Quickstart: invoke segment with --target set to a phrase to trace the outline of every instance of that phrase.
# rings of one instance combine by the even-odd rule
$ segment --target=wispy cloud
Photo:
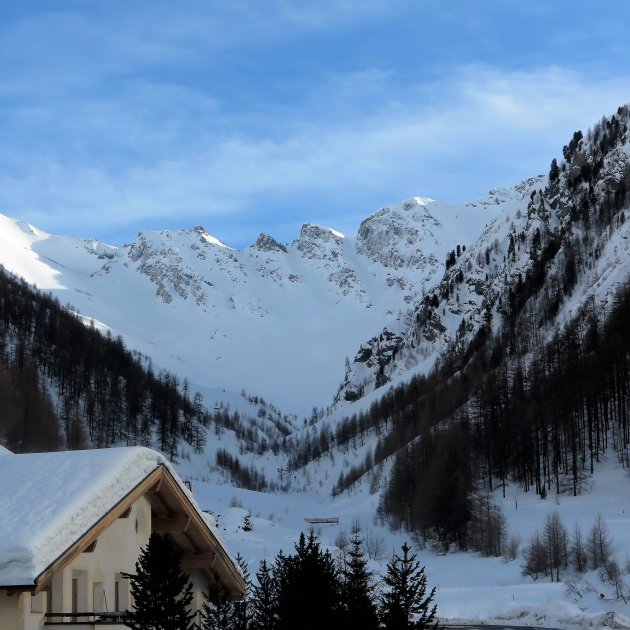
[[[326,223],[351,233],[369,212],[413,194],[462,201],[483,194],[490,186],[511,184],[545,170],[575,129],[586,127],[627,100],[630,75],[621,68],[614,75],[544,63],[528,69],[511,69],[502,64],[454,64],[428,79],[374,57],[371,63],[356,60],[319,66],[306,60],[295,70],[269,52],[275,48],[298,56],[311,33],[356,32],[413,4],[405,2],[329,0],[311,5],[279,0],[267,2],[190,2],[176,12],[165,2],[120,4],[118,13],[81,12],[60,0],[52,10],[25,16],[0,35],[0,62],[10,69],[0,87],[0,212],[25,218],[51,231],[80,233],[117,241],[129,240],[139,228],[186,227],[200,223],[226,241],[242,246],[264,229],[284,241],[294,237],[301,221]]]
[[[507,184],[545,169],[574,129],[596,121],[603,112],[611,112],[627,97],[619,78],[595,81],[553,67],[536,72],[502,73],[484,68],[468,67],[431,86],[412,86],[367,115],[357,106],[353,120],[332,121],[325,115],[322,122],[309,117],[309,111],[283,112],[293,120],[283,137],[256,132],[235,134],[212,125],[196,134],[175,116],[163,128],[153,129],[158,120],[127,115],[101,103],[78,114],[77,130],[89,130],[81,160],[60,161],[52,155],[13,155],[14,167],[0,174],[0,186],[4,209],[10,213],[13,206],[23,207],[26,196],[32,220],[44,220],[53,205],[58,227],[78,222],[98,233],[104,215],[112,227],[142,226],[146,222],[184,225],[205,219],[218,225],[247,217],[254,224],[263,204],[283,208],[293,204],[296,223],[325,216],[348,230],[379,203],[398,201],[401,196],[420,194],[461,201],[472,192],[480,194],[492,184]],[[92,143],[101,144],[109,133],[117,136],[108,146],[135,156],[132,161],[104,163],[96,156],[87,164]],[[153,85],[147,93],[174,106],[187,101],[186,113],[206,107],[212,119],[214,102],[200,105],[193,94],[174,93],[169,88],[160,94]],[[322,92],[315,88],[319,95],[311,104],[310,112],[320,111]],[[384,76],[376,72],[370,79],[381,85]],[[268,124],[273,125],[274,111],[265,113]],[[350,76],[347,81],[356,88],[357,76]]]

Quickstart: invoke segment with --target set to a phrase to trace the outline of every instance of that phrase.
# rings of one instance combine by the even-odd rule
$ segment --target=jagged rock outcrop
[[[252,247],[262,252],[282,252],[287,253],[287,248],[283,245],[277,242],[274,238],[269,235],[265,233],[261,233],[256,241]]]

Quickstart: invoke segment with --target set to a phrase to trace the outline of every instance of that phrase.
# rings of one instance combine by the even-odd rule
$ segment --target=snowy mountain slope
[[[495,215],[497,208],[456,206],[414,198],[401,205],[383,209],[364,221],[356,237],[347,237],[331,229],[309,224],[303,225],[299,238],[285,247],[263,233],[254,245],[242,251],[233,250],[200,228],[185,231],[141,232],[133,243],[117,249],[93,240],[51,236],[27,224],[0,216],[0,265],[59,298],[62,304],[71,304],[83,317],[123,338],[128,346],[150,356],[155,364],[189,379],[192,386],[237,392],[243,389],[280,403],[284,408],[307,414],[313,407],[329,404],[343,376],[344,361],[364,339],[404,315],[419,293],[443,274],[445,254]]]
[[[415,371],[426,370],[452,350],[466,349],[483,326],[497,333],[514,313],[531,321],[528,335],[515,340],[515,356],[526,358],[527,346],[543,343],[585,304],[602,319],[618,288],[630,278],[630,224],[622,214],[609,223],[587,226],[578,220],[583,196],[605,215],[607,202],[628,178],[628,134],[623,131],[620,142],[601,153],[602,134],[577,143],[556,178],[534,178],[513,189],[496,191],[466,208],[417,199],[380,211],[365,221],[354,239],[320,226],[305,225],[298,240],[285,246],[264,234],[245,252],[234,251],[199,228],[179,232],[141,233],[133,244],[117,249],[91,241],[53,237],[18,222],[0,217],[0,254],[6,266],[71,303],[88,318],[92,316],[163,365],[199,384],[208,401],[221,400],[233,410],[241,406],[240,387],[307,410],[313,402],[325,405],[346,356],[362,343],[339,395],[340,407],[323,423],[330,432],[335,420],[377,398],[386,390],[373,387],[407,380]],[[268,450],[242,452],[243,439],[216,424],[207,431],[216,435],[200,456],[183,445],[178,454],[181,474],[197,480],[209,510],[220,504],[223,526],[234,551],[244,550],[250,563],[290,547],[290,540],[304,527],[303,516],[341,516],[343,529],[355,517],[386,540],[387,553],[410,535],[375,525],[374,514],[392,462],[381,462],[335,499],[329,496],[339,476],[373,456],[380,429],[369,430],[294,469],[289,469],[290,446],[317,440],[321,423],[297,430],[294,422],[287,452]],[[541,624],[540,610],[563,627],[571,622],[602,625],[606,611],[624,610],[594,572],[584,579],[606,596],[601,602],[596,589],[575,600],[560,585],[534,584],[520,574],[520,559],[509,563],[462,553],[440,556],[425,554],[430,579],[439,584],[441,613],[449,617],[526,619]],[[508,484],[506,497],[494,496],[510,520],[509,531],[525,538],[542,526],[545,514],[559,505],[567,526],[580,519],[586,529],[601,508],[616,538],[614,553],[621,564],[627,547],[627,516],[620,508],[627,480],[611,454],[600,483],[596,473],[593,493],[574,500],[559,494],[554,503]],[[284,495],[259,495],[229,486],[230,476],[217,468],[215,460],[220,449],[237,454],[243,466],[253,465]],[[234,497],[254,513],[254,541],[238,526],[244,509],[230,505]],[[524,290],[545,259],[543,279],[532,291],[536,308],[522,307]],[[584,164],[597,169],[597,177],[588,179]],[[574,268],[574,284],[566,286],[567,270]],[[446,269],[443,260],[452,249],[455,256]],[[332,529],[321,531],[332,542]],[[374,334],[387,321],[386,332]]]
[[[605,118],[585,139],[577,131],[572,148],[564,147],[567,158],[560,165],[552,182],[549,176],[530,179],[511,190],[494,192],[491,198],[476,202],[476,206],[495,202],[500,212],[469,247],[454,259],[440,280],[423,294],[406,315],[360,346],[347,370],[336,400],[352,402],[387,383],[408,380],[413,373],[428,371],[441,356],[466,347],[484,325],[489,323],[494,333],[501,329],[505,316],[516,307],[510,301],[538,272],[546,276],[537,301],[554,301],[558,310],[548,321],[533,329],[531,343],[542,343],[587,303],[594,312],[604,315],[617,289],[630,278],[630,227],[623,214],[608,225],[605,218],[610,214],[606,207],[622,202],[630,180],[630,137],[628,131],[628,110],[625,106],[612,118]],[[586,208],[598,207],[602,220],[591,226],[580,218]],[[566,290],[563,279],[568,263],[573,266],[576,286]],[[545,256],[550,256],[544,271],[538,265]]]
[[[468,424],[481,445],[489,444],[489,433],[475,433],[491,416],[483,401],[458,397],[455,411],[434,410],[430,403],[448,399],[456,390],[473,392],[469,383],[498,371],[506,375],[505,393],[517,382],[513,376],[522,365],[527,379],[536,375],[525,370],[539,360],[545,347],[566,344],[605,331],[609,316],[623,301],[630,279],[630,222],[626,221],[630,199],[630,108],[625,107],[599,124],[582,139],[579,133],[565,150],[565,160],[547,176],[530,180],[512,191],[500,193],[502,212],[473,243],[455,253],[442,278],[423,296],[396,330],[392,327],[362,346],[350,367],[334,413],[294,437],[295,489],[301,480],[335,494],[331,507],[356,499],[358,507],[370,497],[374,509],[380,505],[380,518],[388,518],[383,502],[392,486],[392,460],[411,469],[422,456],[421,447],[411,452],[408,460],[399,456],[410,439],[421,445],[426,437],[413,432],[415,422],[424,418],[435,434],[447,433],[447,425]],[[562,620],[560,628],[573,623],[598,626],[606,622],[604,611],[628,612],[623,601],[615,602],[605,580],[597,574],[565,577],[578,589],[531,588],[520,572],[522,557],[511,566],[512,578],[505,574],[483,588],[471,588],[470,576],[484,573],[484,562],[469,555],[456,563],[448,553],[443,568],[452,562],[456,570],[446,570],[443,578],[453,589],[444,601],[447,616],[541,620],[536,611]],[[554,483],[555,506],[548,506],[545,496],[513,483],[503,485],[504,495],[480,478],[472,478],[508,516],[509,528],[524,544],[536,526],[542,531],[541,515],[563,504],[562,515],[587,527],[597,511],[615,508],[607,518],[615,539],[625,540],[627,524],[624,506],[627,481],[623,454],[610,452],[602,481],[598,465],[592,475],[586,458],[579,461],[584,487],[572,491],[583,495],[570,500],[571,483]],[[501,398],[507,416],[527,418],[526,430],[555,417],[543,403],[543,389],[527,415]],[[447,366],[416,389],[410,383],[408,396],[391,386],[406,383],[415,372],[428,372],[438,360]],[[582,399],[571,401],[557,379],[549,382],[550,395],[582,412]],[[420,510],[417,495],[401,493],[398,505]],[[613,553],[619,563],[624,564],[628,544],[620,542]],[[574,387],[582,393],[597,376],[593,370]],[[475,347],[484,348],[490,361],[474,363]],[[498,434],[517,433],[517,423],[504,422]],[[611,352],[600,360],[601,370],[620,359]],[[461,596],[475,600],[458,614],[457,607]],[[627,339],[622,324],[615,343],[622,349]],[[458,583],[462,563],[470,563],[470,572]],[[420,473],[415,468],[406,482],[419,483]],[[600,392],[601,400],[610,405],[610,393]],[[619,446],[615,427],[608,439]],[[595,350],[580,348],[582,360]],[[517,453],[519,446],[507,439],[508,447]],[[559,377],[567,364],[558,359]],[[426,565],[441,565],[438,559],[430,558]],[[391,520],[390,524],[398,531],[401,521]],[[550,598],[555,602],[549,609],[543,603]],[[478,471],[483,469],[478,458],[473,466]],[[499,596],[498,585],[510,587]],[[600,377],[608,387],[609,374]],[[624,571],[627,589],[629,566]],[[369,402],[379,403],[369,412]],[[537,524],[529,520],[536,512]],[[427,388],[435,386],[435,397]],[[438,485],[438,476],[429,485]]]
[[[435,282],[416,295],[416,299],[404,318],[400,318],[361,345],[352,362],[347,368],[344,380],[336,397],[336,402],[353,402],[366,395],[370,391],[394,380],[408,378],[407,371],[428,370],[453,341],[454,333],[464,317],[469,318],[468,332],[473,332],[475,323],[481,324],[485,299],[486,273],[481,256],[485,256],[485,249],[493,248],[492,262],[498,274],[499,265],[497,239],[506,238],[504,224],[509,224],[513,216],[520,215],[520,209],[525,207],[532,191],[544,184],[544,177],[528,179],[512,189],[492,190],[487,197],[468,204],[469,208],[494,208],[495,215],[480,233],[470,229],[465,232],[469,235],[481,234],[473,241],[469,238],[463,241],[450,268],[440,277],[435,278]],[[438,306],[435,301],[442,296],[444,279],[457,274],[460,269],[466,269],[466,281],[458,287],[458,292],[451,303]],[[427,296],[431,297],[431,306],[427,306]]]

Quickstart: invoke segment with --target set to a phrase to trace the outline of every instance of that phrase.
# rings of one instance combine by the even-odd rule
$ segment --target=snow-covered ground
[[[630,627],[630,606],[615,598],[615,587],[603,582],[596,570],[579,576],[565,572],[560,583],[553,583],[543,576],[536,581],[521,574],[522,557],[511,561],[501,558],[485,558],[475,553],[458,552],[439,554],[426,547],[416,550],[426,567],[429,583],[437,588],[438,613],[442,619],[454,622],[504,623],[562,628]],[[342,530],[348,535],[354,521],[358,520],[363,532],[381,552],[380,561],[372,561],[372,570],[383,572],[393,551],[410,538],[408,533],[391,531],[373,522],[378,495],[370,495],[364,484],[354,492],[334,499],[314,492],[272,495],[234,488],[227,485],[197,482],[193,490],[201,507],[213,513],[232,553],[241,553],[254,574],[261,559],[273,560],[279,550],[291,552],[300,532],[312,527],[303,519],[311,517],[338,517],[339,525],[315,525],[321,541],[335,553],[335,539]],[[524,493],[514,486],[507,486],[505,500],[500,489],[494,492],[493,500],[501,505],[509,524],[508,536],[519,536],[523,547],[536,530],[542,533],[546,516],[556,509],[570,534],[577,522],[585,537],[598,514],[602,515],[613,540],[612,551],[622,570],[630,563],[630,474],[619,466],[613,455],[597,466],[595,475],[587,481],[588,490],[578,497],[551,494],[544,501],[533,493]],[[253,532],[242,531],[245,514],[251,514]],[[567,587],[570,582],[575,586],[574,593]]]

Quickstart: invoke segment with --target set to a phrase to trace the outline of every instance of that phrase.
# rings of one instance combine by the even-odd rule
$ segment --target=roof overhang
[[[32,584],[24,585],[1,586],[2,589],[21,591],[28,590],[35,594],[45,589],[54,575],[70,564],[79,555],[89,549],[103,532],[118,519],[123,517],[135,502],[145,495],[151,505],[153,517],[152,531],[168,533],[183,553],[182,570],[187,571],[195,569],[203,572],[209,582],[220,581],[234,599],[241,599],[245,588],[245,583],[238,569],[221,543],[210,529],[184,489],[164,464],[160,464],[71,545],[60,554],[45,570],[40,573]]]

